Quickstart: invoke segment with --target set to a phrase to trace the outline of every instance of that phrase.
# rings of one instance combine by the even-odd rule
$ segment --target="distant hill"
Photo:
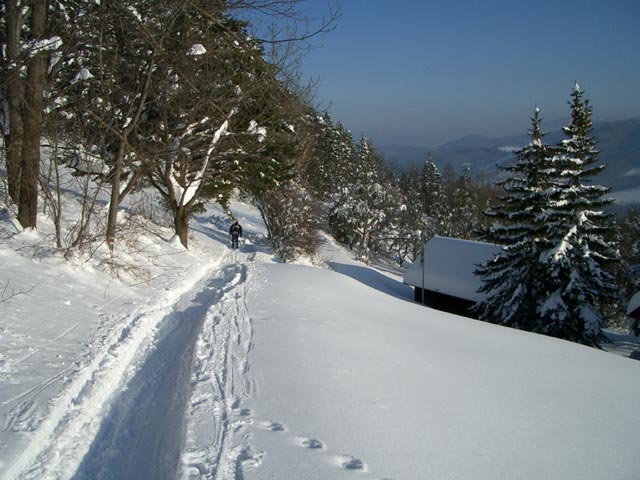
[[[475,135],[463,137],[447,143],[436,149],[415,146],[393,145],[377,148],[378,152],[391,164],[402,170],[409,168],[413,164],[421,167],[429,153],[440,170],[450,163],[458,172],[468,166],[474,178],[491,180],[496,177],[499,165],[508,165],[514,161],[513,152],[527,144],[530,138],[525,134],[520,135],[496,138]],[[640,188],[640,118],[636,119],[594,123],[594,132],[601,154],[599,158],[607,167],[597,178],[597,183],[610,187],[615,191],[620,191]],[[552,131],[548,125],[545,140],[551,144],[559,142],[563,137],[560,127],[566,123],[558,123],[558,127]]]

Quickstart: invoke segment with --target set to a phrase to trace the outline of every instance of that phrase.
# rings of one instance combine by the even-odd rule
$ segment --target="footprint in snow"
[[[300,446],[309,449],[325,449],[326,447],[324,443],[320,440],[315,438],[311,438],[302,436],[296,439]]]
[[[231,404],[231,408],[234,414],[239,417],[248,417],[252,415],[252,413],[251,409],[247,408],[241,406],[241,401],[237,400]]]
[[[259,425],[265,430],[271,431],[274,432],[281,432],[286,431],[286,427],[283,424],[275,422],[267,421],[262,421]]]
[[[334,457],[335,463],[341,468],[347,470],[351,470],[366,471],[367,467],[365,462],[350,455],[338,455]]]

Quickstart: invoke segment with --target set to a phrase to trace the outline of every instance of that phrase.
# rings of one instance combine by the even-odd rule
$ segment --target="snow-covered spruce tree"
[[[545,275],[547,296],[539,307],[542,325],[539,331],[546,334],[597,347],[605,338],[602,331],[605,322],[602,313],[602,307],[616,301],[617,293],[612,276],[606,269],[620,258],[610,238],[613,234],[612,215],[604,212],[602,208],[611,203],[611,199],[605,197],[609,188],[590,184],[591,178],[604,169],[604,165],[596,165],[597,157],[596,141],[592,135],[591,107],[577,83],[571,95],[571,124],[563,129],[566,137],[559,146],[560,152],[553,159],[552,166],[545,174],[561,180],[560,185],[549,193],[549,206],[546,214],[548,247],[540,252],[540,259]]]
[[[397,197],[403,201],[398,207],[397,219],[399,232],[396,248],[398,255],[398,260],[402,261],[407,259],[411,261],[415,260],[425,241],[442,232],[444,204],[444,192],[441,175],[430,154],[425,160],[421,170],[413,164],[408,173],[400,175],[398,185],[399,191]]]
[[[501,168],[506,172],[505,178],[496,184],[506,193],[499,198],[499,204],[484,212],[494,223],[482,233],[482,239],[503,246],[502,251],[491,261],[479,267],[476,273],[483,279],[482,291],[486,296],[473,307],[481,320],[531,331],[538,331],[542,329],[539,323],[538,305],[546,297],[544,272],[538,260],[541,249],[546,248],[545,235],[546,231],[545,214],[548,208],[548,192],[558,187],[548,173],[555,148],[544,144],[538,108],[535,108],[529,144],[515,153],[516,161],[513,165]]]
[[[423,210],[422,197],[420,189],[421,175],[417,165],[411,165],[408,171],[400,173],[397,181],[398,191],[398,196],[397,233],[395,236],[391,248],[397,260],[401,265],[405,260],[413,261],[416,257],[422,245],[424,235],[422,229],[423,220],[422,222]]]
[[[618,234],[617,236],[620,250],[621,262],[621,267],[619,272],[619,276],[622,280],[621,284],[625,285],[625,296],[622,303],[626,306],[626,302],[636,291],[640,290],[640,210],[634,208],[627,213],[627,215],[618,221]]]
[[[421,178],[420,189],[422,200],[422,221],[425,240],[442,233],[443,227],[443,221],[445,206],[445,197],[442,177],[430,154],[429,154],[423,166]]]
[[[446,164],[441,174],[443,193],[443,201],[441,205],[440,217],[441,223],[441,235],[452,237],[454,237],[457,229],[455,224],[456,220],[453,214],[456,202],[455,201],[455,193],[457,188],[458,178],[457,172],[451,164]]]
[[[353,164],[357,155],[355,143],[351,134],[340,122],[334,125],[330,116],[326,114],[318,118],[321,126],[321,136],[318,154],[308,163],[305,175],[307,181],[315,196],[323,202],[326,210],[330,210],[333,205],[332,198],[352,182]]]
[[[469,167],[466,167],[456,180],[452,198],[450,202],[451,208],[451,216],[452,220],[449,235],[456,238],[471,239],[478,224],[478,218],[481,213],[479,208],[477,191],[476,187],[471,178]]]
[[[356,161],[351,163],[351,171],[345,174],[353,183],[344,186],[334,197],[332,209],[329,216],[329,222],[332,234],[340,241],[356,251],[359,257],[366,260],[370,257],[376,238],[380,233],[387,215],[387,191],[380,181],[381,161],[377,156],[371,144],[366,138],[362,137],[358,145]]]
[[[404,238],[405,233],[401,228],[401,221],[406,209],[406,197],[402,189],[398,178],[391,169],[386,168],[382,162],[378,176],[378,183],[383,187],[384,193],[381,203],[381,208],[384,213],[384,219],[379,228],[379,233],[372,238],[372,251],[374,255],[401,264],[406,259],[406,255],[403,256],[398,254],[397,243],[398,239]],[[418,232],[415,232],[414,238],[418,239]],[[414,257],[410,257],[412,261]]]
[[[356,145],[350,132],[344,128],[340,122],[334,125],[328,113],[316,118],[320,131],[316,144],[316,154],[304,165],[303,178],[310,191],[319,203],[321,216],[327,223],[321,226],[326,229],[340,242],[346,245],[351,245],[354,238],[351,233],[349,225],[341,220],[339,216],[334,215],[335,210],[340,207],[343,196],[349,191],[355,180],[356,167],[359,160]]]

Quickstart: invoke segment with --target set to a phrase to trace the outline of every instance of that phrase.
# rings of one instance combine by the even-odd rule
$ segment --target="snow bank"
[[[519,479],[636,479],[640,460],[632,446],[640,443],[640,420],[636,413],[640,395],[640,363],[564,341],[508,329],[436,311],[391,297],[347,276],[308,267],[285,265],[261,266],[247,299],[253,322],[255,346],[249,357],[256,394],[252,403],[254,447],[265,452],[260,467],[246,474],[248,480],[275,478],[336,479],[349,477],[353,471],[367,472],[369,478],[418,479],[428,478]]]

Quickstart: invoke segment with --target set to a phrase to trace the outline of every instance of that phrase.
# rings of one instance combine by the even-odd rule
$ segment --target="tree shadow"
[[[411,287],[384,275],[372,269],[367,267],[330,261],[326,263],[332,270],[352,278],[362,283],[367,286],[375,289],[384,293],[403,300],[413,301],[414,293]]]

